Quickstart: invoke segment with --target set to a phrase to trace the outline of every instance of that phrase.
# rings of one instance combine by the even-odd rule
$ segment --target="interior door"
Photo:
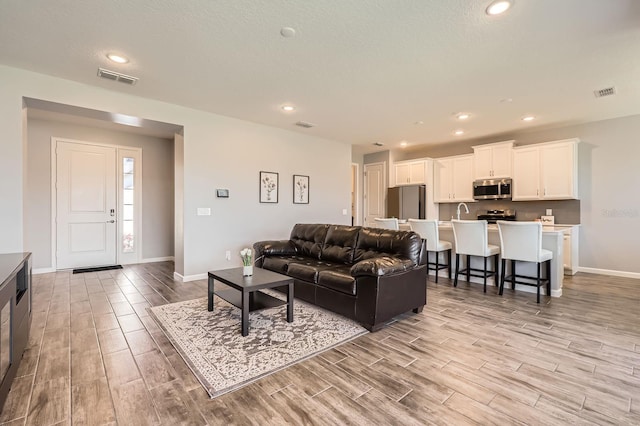
[[[56,269],[111,265],[116,263],[117,206],[116,201],[116,148],[58,141],[56,151]]]
[[[377,163],[373,164],[364,164],[365,184],[364,192],[365,202],[365,226],[374,227],[374,218],[380,218],[385,217],[385,200],[386,184],[385,163]]]

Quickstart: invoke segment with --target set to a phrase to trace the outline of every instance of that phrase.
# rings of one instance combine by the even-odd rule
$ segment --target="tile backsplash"
[[[470,213],[466,214],[463,207],[461,214],[461,219],[476,219],[479,213],[487,210],[502,209],[511,209],[516,211],[516,219],[520,221],[531,221],[546,215],[546,210],[551,208],[556,224],[580,224],[580,200],[529,201],[484,200],[471,203],[467,203]],[[439,208],[440,220],[448,220],[456,215],[456,211],[458,203],[440,203]]]

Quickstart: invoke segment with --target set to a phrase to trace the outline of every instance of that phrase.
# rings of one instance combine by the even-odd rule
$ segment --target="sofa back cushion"
[[[347,264],[352,264],[360,227],[356,226],[330,225],[328,229],[325,241],[320,256],[321,260],[332,262]]]
[[[417,233],[409,231],[396,231],[377,228],[361,228],[358,239],[354,256],[354,264],[362,260],[385,255],[398,256],[410,259],[416,265],[420,264],[420,258],[422,243],[420,236]]]
[[[329,225],[325,224],[296,224],[291,232],[290,239],[295,245],[299,255],[310,257],[315,259],[319,259],[322,248],[325,241]]]

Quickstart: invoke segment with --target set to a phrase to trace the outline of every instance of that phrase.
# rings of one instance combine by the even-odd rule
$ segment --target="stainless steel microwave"
[[[476,180],[473,184],[473,198],[476,200],[510,199],[512,198],[512,179],[503,179]]]

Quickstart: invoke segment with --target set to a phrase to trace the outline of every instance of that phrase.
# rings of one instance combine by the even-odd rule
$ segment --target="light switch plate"
[[[347,209],[343,209],[342,211],[342,215],[347,215]]]
[[[197,208],[197,215],[200,216],[210,216],[211,214],[211,209],[209,208]]]

